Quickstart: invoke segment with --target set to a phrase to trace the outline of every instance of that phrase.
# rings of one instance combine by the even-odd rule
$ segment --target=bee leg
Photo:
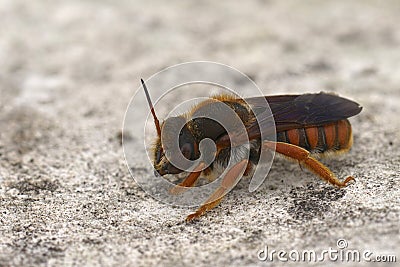
[[[242,176],[243,170],[246,169],[248,163],[248,159],[241,161],[235,165],[227,172],[225,176],[222,180],[220,187],[212,194],[202,206],[200,206],[196,212],[187,216],[186,221],[189,222],[193,220],[198,218],[206,212],[212,209],[220,203],[223,197],[233,186],[235,186],[238,181]]]
[[[298,161],[299,166],[302,172],[303,170],[304,172],[302,165],[301,166],[301,161]]]
[[[181,193],[187,189],[188,187],[192,187],[195,183],[199,177],[205,165],[202,161],[182,182],[174,186],[170,189],[170,193],[176,195]]]
[[[276,152],[293,159],[298,161],[310,170],[319,176],[319,177],[327,182],[339,187],[344,187],[351,181],[355,179],[350,176],[346,178],[343,182],[336,177],[333,172],[329,170],[326,166],[311,156],[308,151],[300,147],[290,144],[281,142],[277,142],[265,141],[263,144],[264,148],[275,150]]]

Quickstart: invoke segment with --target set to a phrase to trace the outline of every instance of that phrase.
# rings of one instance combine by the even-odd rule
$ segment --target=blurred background
[[[399,254],[399,211],[400,121],[398,117],[400,110],[400,1],[249,1],[245,3],[229,1],[37,1],[1,0],[0,6],[0,265],[152,265],[175,266],[196,264],[200,266],[215,265],[258,266],[257,251],[267,244],[273,249],[325,249],[336,246],[337,238],[345,238],[353,249],[368,249],[377,253]],[[124,161],[121,144],[121,129],[125,110],[142,77],[146,78],[168,66],[194,60],[205,60],[223,63],[238,69],[253,79],[266,95],[328,91],[353,99],[365,107],[360,115],[351,119],[354,132],[354,149],[344,158],[325,162],[340,178],[352,174],[358,183],[340,191],[321,182],[310,173],[301,171],[297,165],[278,160],[262,188],[250,195],[246,180],[229,194],[221,205],[196,223],[187,225],[182,221],[192,210],[171,207],[155,201],[138,187],[130,176]],[[150,171],[139,166],[132,172],[136,175],[150,175]],[[139,146],[144,144],[133,136],[124,136]]]

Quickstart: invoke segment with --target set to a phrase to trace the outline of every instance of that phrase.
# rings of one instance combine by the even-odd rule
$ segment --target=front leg
[[[170,193],[174,195],[180,194],[181,193],[187,189],[188,187],[192,187],[198,179],[202,171],[205,166],[205,163],[201,162],[182,182],[177,185],[173,186],[170,190]]]

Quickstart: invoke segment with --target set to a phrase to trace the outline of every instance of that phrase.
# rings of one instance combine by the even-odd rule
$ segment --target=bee
[[[200,110],[207,110],[210,114],[216,112],[215,103],[222,102],[234,111],[245,126],[247,137],[251,145],[245,148],[249,150],[248,157],[239,158],[241,154],[237,153],[234,165],[230,166],[222,180],[221,184],[205,203],[198,208],[194,213],[187,216],[186,221],[196,219],[219,204],[228,190],[233,187],[241,176],[252,176],[255,167],[259,162],[261,150],[266,149],[274,150],[274,152],[297,162],[311,171],[323,180],[337,187],[344,187],[355,178],[349,176],[342,181],[338,179],[332,171],[316,159],[322,155],[344,153],[351,148],[353,141],[351,125],[347,118],[360,114],[362,108],[358,103],[336,95],[322,92],[297,95],[284,95],[262,96],[242,99],[232,95],[221,95],[215,96],[198,104],[185,114],[168,118],[160,124],[155,112],[145,82],[141,80],[147,98],[157,131],[157,136],[153,150],[153,164],[156,175],[163,176],[168,174],[177,175],[184,173],[185,171],[174,166],[165,156],[169,152],[161,141],[162,129],[167,128],[171,131],[177,128],[171,127],[167,127],[183,121],[184,125],[179,134],[179,150],[187,160],[195,160],[200,157],[199,144],[202,139],[209,138],[216,143],[215,159],[206,169],[203,162],[194,167],[182,182],[178,184],[179,188],[194,186],[199,177],[211,178],[216,177],[228,166],[228,160],[233,146],[237,152],[244,148],[239,143],[231,144],[228,134],[224,128],[211,119],[203,118],[192,119],[192,115]],[[275,122],[276,140],[261,140],[261,134],[270,131],[270,125],[262,122],[270,118],[271,112]],[[267,111],[264,105],[266,99],[271,111]],[[170,191],[174,193],[180,192],[177,186]],[[167,131],[166,135],[175,134]],[[240,170],[245,169],[244,173]]]

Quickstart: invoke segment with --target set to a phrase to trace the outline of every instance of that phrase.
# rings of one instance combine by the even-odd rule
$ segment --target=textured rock
[[[370,250],[377,254],[399,254],[399,238],[400,104],[400,29],[399,4],[396,0],[377,4],[371,1],[289,3],[282,1],[254,1],[243,3],[184,1],[84,1],[31,1],[5,0],[0,3],[0,185],[0,266],[53,265],[97,266],[101,265],[162,266],[211,265],[252,266],[265,264],[257,260],[257,252],[266,245],[272,250],[312,249],[319,251],[334,247],[339,238],[346,239],[351,249]],[[266,94],[331,91],[355,100],[365,107],[360,115],[351,119],[354,131],[354,146],[349,154],[339,159],[323,160],[340,178],[353,174],[358,182],[344,189],[336,189],[320,181],[308,172],[302,172],[298,165],[277,159],[267,179],[258,191],[248,193],[248,181],[242,181],[225,199],[220,206],[195,223],[185,224],[182,219],[194,209],[176,208],[158,202],[141,190],[130,176],[126,166],[120,141],[122,121],[128,101],[139,84],[139,77],[146,78],[167,66],[191,60],[211,60],[231,65],[252,77]],[[133,175],[149,175],[149,171],[138,166]],[[131,136],[140,147],[143,142]],[[137,109],[146,110],[146,102]]]

